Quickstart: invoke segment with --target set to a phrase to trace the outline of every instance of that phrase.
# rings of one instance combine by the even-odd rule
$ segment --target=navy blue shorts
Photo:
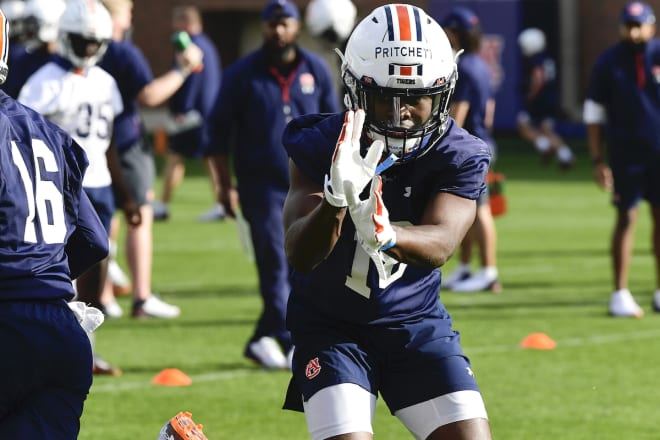
[[[617,208],[626,210],[634,207],[643,199],[647,200],[653,207],[660,207],[660,156],[654,159],[625,163],[619,160],[613,160],[611,166],[614,182],[613,203]]]
[[[91,202],[107,233],[109,233],[111,221],[115,211],[115,205],[112,187],[108,185],[107,187],[91,188],[84,188],[84,190]]]
[[[465,390],[479,390],[471,370],[469,360],[463,355],[460,345],[458,332],[451,331],[447,337],[447,320],[433,316],[408,323],[402,323],[395,326],[362,326],[326,321],[320,326],[294,334],[295,349],[293,363],[293,375],[283,408],[302,411],[301,394],[305,401],[323,388],[343,383],[355,383],[375,395],[381,394],[391,412],[453,392]]]
[[[0,301],[0,344],[4,354],[0,367],[0,439],[30,439],[73,440],[78,437],[83,405],[92,383],[92,353],[89,339],[64,300],[44,301]]]

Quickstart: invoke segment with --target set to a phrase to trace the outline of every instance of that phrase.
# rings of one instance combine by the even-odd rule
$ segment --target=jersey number
[[[37,238],[35,222],[35,214],[38,214],[39,225],[44,242],[48,244],[63,243],[66,235],[66,228],[64,212],[63,196],[53,181],[45,179],[41,174],[40,162],[46,173],[59,172],[54,154],[42,140],[32,139],[32,147],[36,181],[33,182],[25,162],[15,142],[11,141],[13,161],[19,171],[27,197],[28,214],[25,220],[24,242],[37,243]]]
[[[346,280],[345,285],[352,290],[368,299],[372,290],[368,283],[367,277],[370,265],[370,257],[358,242],[356,234],[355,249],[351,271]],[[391,266],[390,271],[386,279],[379,278],[379,288],[384,289],[392,283],[402,277],[407,265],[400,262]],[[392,222],[400,226],[411,225],[408,222]]]

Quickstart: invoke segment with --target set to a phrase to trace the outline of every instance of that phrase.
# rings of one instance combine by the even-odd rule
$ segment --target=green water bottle
[[[171,41],[176,51],[182,52],[193,43],[191,38],[189,34],[185,31],[179,31],[172,34]],[[200,72],[203,68],[202,63],[192,71],[196,72]]]

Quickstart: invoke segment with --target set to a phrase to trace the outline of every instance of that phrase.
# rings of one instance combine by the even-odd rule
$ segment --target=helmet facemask
[[[379,139],[385,143],[385,155],[395,154],[399,163],[421,156],[434,145],[444,132],[448,117],[450,101],[454,91],[457,75],[455,71],[449,79],[439,78],[433,87],[404,88],[383,87],[376,85],[373,79],[365,76],[360,79],[356,78],[349,69],[345,69],[342,79],[347,92],[347,105],[353,109],[362,108],[365,112],[365,120],[366,134],[371,141]]]
[[[89,37],[76,33],[64,33],[61,39],[61,43],[68,59],[78,68],[88,68],[97,64],[104,54],[109,43],[108,39],[98,39],[93,37]]]

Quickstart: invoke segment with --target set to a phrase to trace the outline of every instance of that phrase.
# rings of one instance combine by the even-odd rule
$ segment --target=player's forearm
[[[287,199],[285,206],[285,225],[286,229],[285,242],[285,250],[291,266],[299,272],[310,272],[331,253],[339,238],[343,222],[347,212],[347,208],[336,208],[323,201],[319,202],[317,206],[308,214],[293,221],[287,221],[287,212],[291,212],[291,206],[300,202],[293,199]]]
[[[432,269],[440,267],[446,263],[459,246],[461,241],[456,234],[438,226],[432,225],[426,225],[399,227],[393,225],[396,235],[396,245],[390,249],[386,251],[389,255],[401,262],[408,264]],[[462,239],[465,234],[459,236]]]

